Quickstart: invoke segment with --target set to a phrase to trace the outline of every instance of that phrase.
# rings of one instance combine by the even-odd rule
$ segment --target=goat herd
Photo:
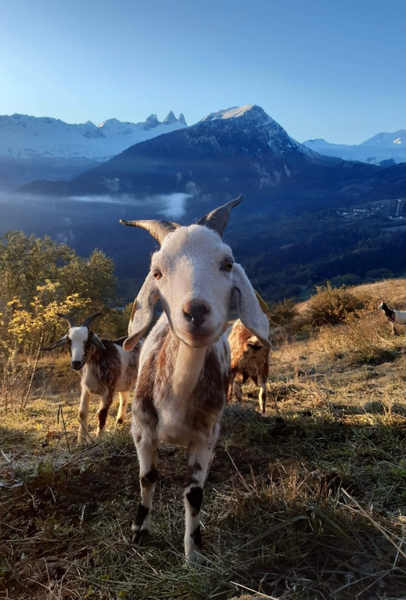
[[[227,397],[233,391],[241,401],[241,382],[251,377],[260,387],[260,409],[265,412],[265,397],[269,363],[269,324],[254,290],[241,266],[234,261],[231,248],[222,241],[222,233],[228,221],[230,211],[243,200],[241,196],[212,211],[192,226],[181,226],[173,222],[152,220],[120,222],[125,225],[146,229],[160,244],[160,249],[152,255],[150,270],[135,301],[128,329],[128,337],[113,341],[101,339],[90,329],[91,322],[101,314],[96,313],[87,318],[81,326],[76,326],[70,316],[61,314],[69,323],[69,332],[46,350],[66,344],[70,351],[72,369],[81,370],[81,396],[79,412],[79,443],[88,437],[88,413],[91,392],[102,397],[98,415],[98,435],[104,428],[108,411],[116,392],[120,393],[120,406],[116,424],[123,423],[129,394],[135,384],[131,429],[139,460],[141,497],[133,528],[135,541],[139,543],[150,530],[153,495],[158,477],[158,448],[161,441],[187,447],[187,472],[184,490],[185,516],[186,520],[184,544],[186,560],[194,564],[201,556],[200,514],[204,483],[219,433],[220,421]],[[145,339],[141,339],[152,324],[154,307],[160,297],[163,313]],[[239,316],[228,337],[227,327],[230,306],[237,309]]]
[[[184,490],[184,498],[186,518],[184,544],[186,560],[194,564],[201,556],[200,514],[204,483],[219,433],[221,416],[227,399],[234,395],[241,402],[241,384],[250,378],[260,387],[259,400],[261,413],[265,413],[266,385],[269,368],[269,326],[261,300],[256,294],[242,267],[234,261],[231,248],[222,241],[222,233],[228,221],[230,211],[243,200],[241,196],[212,211],[192,226],[181,226],[173,222],[152,220],[120,221],[125,225],[146,229],[160,244],[160,250],[152,255],[150,270],[134,303],[128,329],[128,336],[114,341],[99,338],[90,328],[92,321],[102,313],[96,313],[87,318],[80,327],[75,325],[70,315],[59,314],[69,322],[68,333],[45,350],[66,344],[70,351],[72,369],[81,370],[81,397],[79,411],[79,443],[88,439],[88,418],[90,395],[94,393],[101,396],[97,435],[104,429],[108,412],[116,392],[120,393],[120,404],[116,424],[124,422],[130,392],[136,386],[132,408],[131,430],[139,459],[141,498],[133,527],[135,541],[139,543],[151,528],[152,501],[158,476],[158,448],[161,441],[187,447],[187,472]],[[384,302],[379,307],[384,311],[395,333],[395,323],[406,324],[406,312],[390,310]],[[141,339],[152,323],[155,302],[160,298],[163,312],[145,340]],[[236,308],[240,317],[227,332],[229,307]]]

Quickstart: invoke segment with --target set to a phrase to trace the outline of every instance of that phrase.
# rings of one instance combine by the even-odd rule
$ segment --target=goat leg
[[[119,395],[120,401],[119,408],[116,421],[116,427],[123,424],[125,421],[129,395],[129,391],[124,391],[126,392],[120,392]]]
[[[200,526],[200,515],[203,496],[203,487],[213,453],[217,435],[210,439],[196,441],[191,443],[188,449],[188,461],[187,474],[184,492],[185,516],[185,531],[184,544],[186,561],[191,564],[198,562],[201,558],[200,552],[202,545]]]
[[[137,544],[141,543],[142,539],[150,532],[153,497],[158,476],[157,464],[158,452],[158,440],[149,433],[139,434],[135,436],[135,441],[140,468],[139,478],[140,482],[141,498],[138,508],[135,521],[131,527],[134,533],[133,540]]]
[[[88,435],[88,416],[90,399],[91,395],[87,389],[82,383],[82,390],[79,408],[79,420],[78,443],[80,444],[87,441]]]
[[[107,396],[103,396],[100,403],[100,407],[97,413],[98,420],[97,437],[99,437],[104,431],[106,421],[109,409],[113,401],[114,392],[110,392]]]

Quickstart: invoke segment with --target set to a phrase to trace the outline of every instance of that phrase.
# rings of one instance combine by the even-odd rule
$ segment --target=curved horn
[[[56,313],[57,315],[58,316],[67,320],[71,328],[76,326],[75,325],[74,322],[71,316],[67,314],[60,313]]]
[[[97,312],[84,319],[86,320],[82,323],[82,327],[87,327],[88,329],[90,325],[93,320],[98,317],[102,315],[102,312]]]
[[[60,339],[49,346],[47,347],[41,347],[42,352],[43,351],[46,351],[51,350],[60,346],[66,343],[68,336],[67,334],[60,338]]]
[[[197,221],[196,225],[201,225],[209,228],[213,230],[222,235],[224,229],[227,224],[229,217],[230,211],[243,200],[243,196],[241,195],[235,199],[230,201],[223,205],[215,209],[205,216]]]
[[[132,221],[120,220],[120,223],[124,225],[137,227],[142,228],[146,230],[161,244],[167,234],[175,230],[181,226],[175,222],[156,220],[136,220]]]

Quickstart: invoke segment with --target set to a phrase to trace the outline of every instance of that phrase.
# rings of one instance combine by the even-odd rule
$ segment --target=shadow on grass
[[[11,598],[40,600],[47,589],[49,597],[68,598],[190,599],[229,599],[235,594],[239,584],[272,596],[293,599],[352,598],[364,591],[369,599],[383,590],[393,598],[400,597],[406,587],[406,562],[384,536],[341,492],[344,487],[382,524],[397,543],[396,535],[401,535],[400,522],[392,515],[401,508],[406,479],[405,450],[406,428],[395,421],[384,423],[378,414],[375,421],[360,423],[332,414],[321,417],[262,418],[256,411],[231,405],[225,412],[221,434],[205,489],[203,512],[203,537],[206,560],[197,569],[185,569],[182,556],[184,523],[182,486],[185,470],[185,451],[168,446],[161,448],[159,464],[160,478],[157,485],[153,518],[155,532],[141,548],[132,545],[130,527],[139,494],[137,461],[131,439],[127,433],[74,454],[71,460],[59,465],[51,459],[25,479],[24,494],[9,496],[5,504],[2,555],[3,585]]]

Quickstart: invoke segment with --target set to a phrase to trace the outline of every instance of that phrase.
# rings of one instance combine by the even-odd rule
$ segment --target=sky
[[[58,118],[69,123],[93,122],[98,124],[109,118],[133,122],[143,121],[153,112],[162,120],[171,109],[178,116],[182,111],[190,125],[212,112],[234,106],[258,104],[297,141],[319,138],[335,143],[359,143],[380,132],[392,132],[406,127],[406,46],[405,42],[406,0],[55,0],[0,0],[0,115],[17,113]]]

